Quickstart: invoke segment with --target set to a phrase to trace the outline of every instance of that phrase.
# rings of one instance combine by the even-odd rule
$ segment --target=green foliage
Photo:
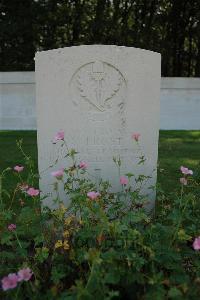
[[[92,0],[85,1],[81,0],[1,0],[0,7],[1,11],[0,18],[0,38],[1,42],[0,47],[0,71],[20,71],[24,70],[28,71],[34,69],[34,55],[37,50],[47,50],[62,47],[84,44],[111,44],[131,46],[147,49],[162,53],[162,76],[200,76],[200,24],[199,20],[200,6],[199,0],[186,0],[182,1],[166,0]]]
[[[184,186],[180,184],[172,194],[164,192],[158,188],[155,211],[149,212],[145,208],[147,196],[141,194],[140,188],[133,189],[136,183],[148,180],[143,174],[138,177],[128,172],[129,183],[123,187],[120,193],[111,193],[107,182],[100,181],[97,187],[89,178],[87,171],[79,168],[75,150],[66,149],[66,157],[69,167],[65,169],[63,178],[56,181],[55,192],[61,182],[64,187],[67,196],[71,201],[66,208],[60,198],[56,196],[54,209],[45,208],[42,204],[42,197],[36,196],[30,197],[24,188],[24,184],[36,187],[38,176],[34,173],[35,167],[31,158],[27,155],[22,146],[22,142],[18,142],[18,147],[23,157],[27,172],[18,173],[18,183],[6,193],[1,193],[5,186],[1,185],[0,220],[0,262],[0,278],[28,266],[33,272],[31,280],[22,283],[15,289],[0,292],[2,299],[91,299],[139,299],[149,300],[156,299],[198,299],[200,295],[200,251],[195,251],[192,246],[194,239],[200,235],[200,218],[199,191],[196,187],[200,184],[199,176],[188,177],[188,185]],[[93,190],[101,193],[92,201],[87,193]],[[1,172],[0,177],[12,176],[12,170]],[[8,224],[16,224],[16,230],[8,230]],[[114,159],[118,169],[122,163],[120,159]],[[194,169],[194,174],[199,173]]]

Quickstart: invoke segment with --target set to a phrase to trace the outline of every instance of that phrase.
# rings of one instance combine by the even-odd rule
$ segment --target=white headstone
[[[62,129],[65,133],[65,137],[69,148],[74,148],[79,152],[78,159],[86,161],[89,165],[89,173],[96,178],[101,177],[110,181],[114,190],[120,190],[118,171],[113,161],[113,156],[120,156],[122,161],[121,175],[129,173],[149,175],[153,177],[148,181],[144,190],[156,183],[156,173],[158,145],[160,105],[160,53],[129,47],[98,45],[82,45],[40,52],[36,53],[36,88],[39,170],[41,175],[40,188],[43,193],[47,193],[51,196],[53,178],[50,174],[51,171],[66,166],[66,159],[62,159],[65,153],[57,145],[53,145],[51,141],[56,132]],[[136,144],[130,136],[135,132],[141,133],[140,143],[147,160],[143,166],[136,166],[136,162],[139,155]],[[55,160],[60,155],[60,160],[53,169],[47,169]]]

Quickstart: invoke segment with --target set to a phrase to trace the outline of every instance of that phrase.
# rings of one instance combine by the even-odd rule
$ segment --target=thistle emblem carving
[[[124,80],[120,72],[114,67],[104,62],[100,61],[95,61],[84,66],[79,69],[76,77],[77,87],[79,91],[81,97],[87,101],[95,108],[99,111],[104,111],[110,107],[113,96],[117,94],[121,86],[123,80]]]

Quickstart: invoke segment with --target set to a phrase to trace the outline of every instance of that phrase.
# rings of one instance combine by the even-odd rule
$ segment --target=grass
[[[158,181],[163,189],[172,191],[176,188],[179,181],[180,173],[179,169],[182,164],[194,170],[200,162],[200,131],[160,131],[159,146],[158,173]],[[14,166],[22,161],[22,156],[16,146],[16,140],[23,139],[24,151],[33,158],[37,167],[37,142],[36,131],[0,131],[0,172],[5,168]],[[6,189],[10,188],[17,182],[17,178],[13,174],[4,182],[6,185]]]
[[[0,174],[5,168],[9,167],[13,168],[14,166],[19,164],[22,163],[22,155],[17,147],[16,142],[18,140],[23,139],[23,148],[25,152],[26,153],[30,156],[31,156],[35,163],[37,169],[37,135],[36,131],[0,131]],[[14,187],[18,180],[17,176],[15,176],[14,172],[8,174],[4,182],[3,180],[3,188],[9,191],[13,187]]]
[[[173,191],[177,187],[177,183],[179,183],[180,173],[180,165],[186,166],[193,170],[198,169],[200,162],[200,131],[177,131],[160,131],[159,146],[158,171],[158,181],[161,185],[162,188],[166,191],[168,190]]]

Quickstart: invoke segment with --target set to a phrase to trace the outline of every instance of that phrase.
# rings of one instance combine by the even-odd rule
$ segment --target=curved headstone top
[[[131,47],[108,45],[81,45],[39,52],[36,55],[36,87],[38,142],[39,170],[41,174],[40,187],[43,192],[49,194],[49,201],[54,196],[49,193],[52,181],[49,170],[43,173],[59,156],[59,160],[55,169],[66,165],[63,159],[64,153],[51,143],[52,138],[59,129],[64,130],[68,146],[76,149],[79,153],[78,159],[87,161],[89,165],[89,172],[96,182],[101,177],[110,181],[114,190],[120,190],[118,172],[112,158],[116,156],[122,159],[122,174],[130,172],[137,174],[144,174],[152,177],[146,184],[143,190],[144,194],[150,186],[156,184],[156,172],[159,128],[160,98],[160,54],[155,52]],[[147,159],[145,165],[141,168],[136,167],[137,156],[136,145],[131,138],[132,132],[139,132],[141,136],[141,145]],[[152,194],[147,197],[154,198],[156,194]]]
[[[77,49],[79,50],[77,51],[82,51],[82,48],[84,51],[84,48],[90,49],[94,49],[91,51],[102,51],[103,48],[108,49],[108,48],[111,49],[111,48],[115,51],[122,51],[126,50],[127,52],[130,51],[140,51],[140,54],[142,50],[142,52],[151,53],[156,55],[161,56],[161,54],[157,52],[150,50],[140,48],[123,46],[114,45],[96,44],[86,44],[82,45],[76,46],[71,46],[60,48],[53,49],[47,50],[37,51],[35,56],[36,56],[43,53],[58,53],[65,52],[67,48],[68,49],[72,50]]]

